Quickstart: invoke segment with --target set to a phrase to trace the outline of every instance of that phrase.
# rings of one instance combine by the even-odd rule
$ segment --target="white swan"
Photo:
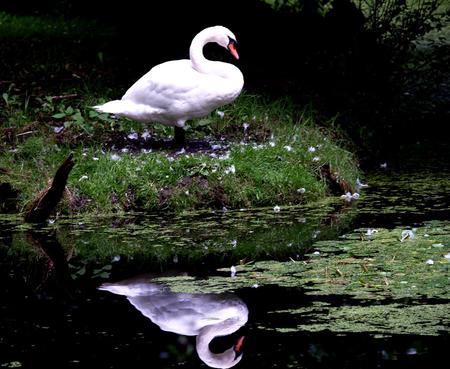
[[[244,302],[234,295],[228,294],[208,294],[174,293],[162,285],[151,283],[143,279],[119,282],[115,284],[109,283],[103,284],[99,289],[126,296],[132,305],[163,330],[183,335],[196,336],[196,350],[201,360],[210,367],[217,368],[230,368],[237,364],[242,358],[241,348],[243,341],[242,336],[234,346],[220,354],[212,353],[209,348],[209,344],[215,337],[228,335],[236,331],[248,321],[248,309]]]
[[[218,107],[230,103],[235,100],[242,90],[244,81],[241,71],[235,66],[229,63],[207,60],[203,54],[203,48],[206,43],[215,42],[221,46],[228,49],[235,58],[239,58],[236,48],[236,38],[230,30],[222,26],[215,26],[204,29],[193,38],[190,48],[190,59],[186,59],[170,61],[157,65],[130,87],[121,100],[114,100],[101,105],[93,106],[97,111],[111,113],[145,123],[156,122],[175,127],[175,143],[184,145],[184,126],[186,121],[193,118],[205,116]]]

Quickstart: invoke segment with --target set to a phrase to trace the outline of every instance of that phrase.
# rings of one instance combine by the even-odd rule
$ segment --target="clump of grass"
[[[199,131],[211,139],[223,138],[230,144],[229,150],[218,155],[213,151],[206,153],[188,153],[165,151],[126,152],[106,150],[102,144],[96,141],[96,130],[91,131],[67,124],[68,141],[58,142],[53,134],[49,135],[45,130],[21,142],[15,142],[13,149],[7,150],[0,157],[0,167],[5,169],[0,176],[0,181],[10,183],[21,192],[21,208],[37,192],[45,186],[58,166],[70,152],[74,153],[75,166],[69,178],[69,187],[74,197],[80,199],[78,211],[86,211],[98,213],[127,210],[139,210],[154,211],[162,209],[177,211],[209,207],[220,207],[234,208],[296,204],[316,200],[326,195],[328,190],[326,181],[321,176],[321,168],[325,165],[329,166],[340,180],[354,184],[359,173],[355,159],[342,142],[336,141],[336,131],[331,135],[328,130],[315,124],[313,111],[299,109],[286,99],[270,102],[260,97],[244,93],[235,103],[224,108],[221,116],[214,112],[208,118],[210,123]],[[85,106],[81,100],[78,107],[71,110],[61,102],[54,106],[47,107],[47,114],[54,119],[71,119],[75,114],[82,124],[98,124],[107,132],[116,126],[112,117],[91,116],[88,107],[93,103],[89,99]],[[123,136],[130,130],[144,130],[143,126],[129,125],[123,120],[119,130]],[[71,143],[70,136],[80,134],[90,138],[88,147],[81,139]],[[192,138],[198,133],[198,121],[194,121],[188,131]]]
[[[73,19],[69,20],[62,17],[55,17],[53,18],[30,15],[26,16],[22,15],[14,15],[0,11],[0,38],[26,38],[39,37],[43,38],[50,37],[88,37],[94,34],[98,36],[99,29],[96,22],[83,19]],[[107,34],[108,30],[100,27],[100,32]]]

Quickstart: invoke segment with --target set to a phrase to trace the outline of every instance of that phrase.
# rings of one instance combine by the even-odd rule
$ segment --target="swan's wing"
[[[224,101],[225,91],[227,91],[227,80],[216,75],[201,73],[192,68],[190,60],[178,60],[164,63],[153,68],[133,85],[125,94],[121,99],[131,101],[135,103],[145,105],[162,111],[159,117],[161,121],[185,120],[206,115],[210,112],[228,101]]]
[[[191,62],[186,59],[167,62],[156,66],[131,86],[121,99],[130,100],[136,103],[152,106],[159,108],[166,109],[177,100],[185,100],[187,94],[199,87],[199,73],[194,70],[191,66]]]

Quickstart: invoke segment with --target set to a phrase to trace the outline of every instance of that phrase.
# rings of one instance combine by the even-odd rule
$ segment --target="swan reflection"
[[[152,283],[147,280],[137,279],[116,283],[104,283],[99,289],[126,296],[132,305],[163,330],[187,336],[196,336],[196,349],[199,357],[207,365],[214,368],[230,368],[237,364],[242,358],[242,346],[244,337],[240,337],[232,347],[222,353],[217,354],[210,351],[209,344],[215,337],[229,335],[236,331],[248,321],[248,310],[246,304],[236,296],[231,294],[215,294],[211,293],[201,294],[171,292],[169,288],[160,284]]]

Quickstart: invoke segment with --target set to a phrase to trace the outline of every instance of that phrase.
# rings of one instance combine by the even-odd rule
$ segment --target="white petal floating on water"
[[[341,195],[341,198],[347,201],[351,201],[352,199],[352,194],[349,192],[347,192],[343,195]]]
[[[409,348],[406,353],[408,355],[415,355],[417,354],[417,350],[414,348]]]
[[[235,276],[237,272],[236,268],[235,266],[231,266],[230,270],[232,279],[234,276],[235,278]]]
[[[359,189],[363,188],[368,187],[368,185],[361,182],[359,178],[357,178],[356,183],[356,187]]]
[[[400,241],[402,242],[408,238],[412,239],[413,237],[414,239],[414,232],[411,230],[403,230],[401,234],[401,238]]]
[[[435,262],[431,259],[428,259],[425,263],[428,265],[433,265],[434,263]]]
[[[175,155],[180,155],[185,153],[186,152],[185,148],[183,148],[175,153],[177,154]]]
[[[273,210],[276,212],[280,212],[281,209],[280,206],[276,205],[277,206],[274,206]]]
[[[373,234],[378,232],[378,230],[373,228],[368,228],[366,232],[366,235],[370,236],[373,235]]]

